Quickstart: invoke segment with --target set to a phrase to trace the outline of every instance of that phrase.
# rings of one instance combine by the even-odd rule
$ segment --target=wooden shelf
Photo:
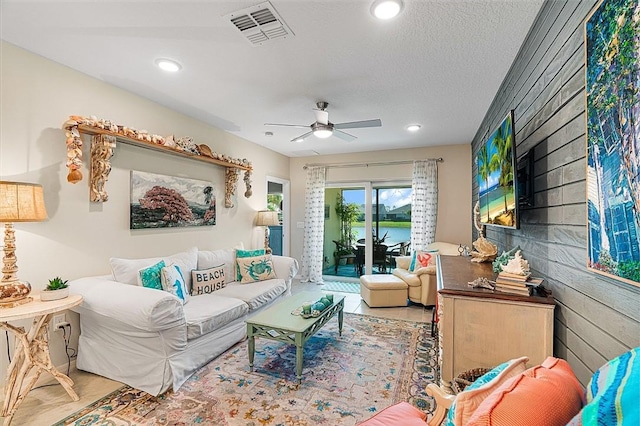
[[[170,154],[198,161],[225,167],[230,167],[245,170],[251,170],[251,167],[245,165],[241,165],[200,155],[193,154],[180,150],[174,149],[148,141],[131,138],[118,133],[111,132],[111,131],[82,124],[77,125],[78,130],[81,134],[92,135],[99,135],[97,134],[107,135],[115,137],[118,142],[136,146]]]
[[[111,168],[110,160],[118,142],[173,155],[225,168],[225,190],[224,207],[229,208],[234,207],[233,197],[236,192],[239,174],[244,171],[244,181],[246,189],[243,195],[247,198],[252,196],[251,184],[252,164],[244,160],[235,159],[224,155],[214,154],[220,158],[216,158],[200,155],[169,147],[135,137],[127,136],[109,129],[117,130],[120,126],[116,126],[108,120],[99,120],[94,117],[88,119],[78,116],[70,116],[63,126],[66,132],[67,159],[66,164],[69,171],[66,179],[71,183],[76,183],[82,180],[83,176],[81,170],[83,166],[82,155],[82,134],[91,136],[90,173],[90,201],[95,202],[107,202],[108,196],[105,187]],[[107,128],[95,125],[96,122],[101,123]]]

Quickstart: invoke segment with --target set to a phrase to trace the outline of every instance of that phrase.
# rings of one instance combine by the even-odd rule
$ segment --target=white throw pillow
[[[163,259],[166,265],[177,264],[182,271],[188,272],[185,278],[186,287],[191,289],[191,277],[190,270],[197,269],[198,251],[197,247],[193,247],[187,251],[164,257],[160,257],[141,259],[110,258],[110,264],[112,269],[112,273],[115,281],[132,285],[139,285],[138,278],[138,271],[156,264]]]
[[[163,289],[179,298],[183,304],[188,303],[189,293],[183,275],[179,266],[175,264],[173,264],[162,268],[161,273],[162,285]]]
[[[227,271],[226,263],[225,264],[202,270],[192,270],[192,286],[191,295],[194,296],[205,294],[209,294],[226,286],[228,277],[226,277]]]
[[[221,250],[204,251],[202,250],[198,252],[198,256],[197,269],[201,271],[220,266],[224,266],[224,282],[229,283],[235,281],[235,267],[236,249],[219,249]],[[196,286],[195,278],[192,277],[192,289]],[[191,294],[196,294],[193,290]]]

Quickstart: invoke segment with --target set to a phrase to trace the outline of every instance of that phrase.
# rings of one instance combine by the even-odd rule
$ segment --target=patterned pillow
[[[503,363],[494,368],[482,376],[466,387],[464,391],[458,394],[447,414],[446,425],[451,426],[465,424],[483,400],[507,380],[512,377],[525,371],[527,362],[529,361],[529,357],[520,357]]]
[[[183,275],[178,265],[172,264],[161,269],[162,287],[163,289],[179,298],[183,304],[187,303],[189,295]]]
[[[469,419],[467,426],[498,426],[529,425],[564,426],[579,412],[582,406],[582,388],[566,360],[549,357],[540,365],[529,369],[507,380],[481,403]]]
[[[434,266],[436,265],[436,255],[438,254],[438,250],[419,250],[413,252],[412,256],[412,260],[410,266],[410,271],[413,272],[423,267]]]
[[[243,258],[259,256],[265,255],[265,249],[248,250],[244,250],[238,249],[236,252],[236,260]],[[240,262],[236,261],[236,268],[237,270],[236,281],[240,282],[242,279],[239,263]]]
[[[237,259],[238,266],[241,274],[241,283],[248,283],[270,279],[277,278],[272,261],[271,255],[260,256],[241,258]]]
[[[615,425],[640,425],[640,410],[638,410],[638,401],[640,401],[640,347],[637,347],[611,360],[594,373],[586,389],[586,399],[587,403],[568,425],[574,426],[598,424]]]
[[[162,290],[163,289],[161,279],[161,269],[165,267],[165,262],[161,260],[154,265],[138,270],[138,284],[144,287]]]
[[[204,294],[209,294],[226,286],[226,279],[225,274],[226,265],[222,264],[214,267],[202,270],[192,270],[192,286],[191,295],[194,296]]]

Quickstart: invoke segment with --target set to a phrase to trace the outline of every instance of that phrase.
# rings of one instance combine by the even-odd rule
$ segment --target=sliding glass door
[[[327,185],[325,192],[325,238],[323,275],[356,279],[363,274],[390,273],[395,264],[395,257],[406,254],[409,248],[411,219],[411,184],[406,182],[381,183],[375,182],[366,182],[357,184],[343,184]]]

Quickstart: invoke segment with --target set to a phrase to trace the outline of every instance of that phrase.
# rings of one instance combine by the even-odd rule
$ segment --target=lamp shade
[[[256,223],[256,226],[272,226],[279,225],[278,214],[274,211],[264,210],[258,212]]]
[[[0,181],[0,222],[28,222],[43,221],[47,219],[47,214],[45,206],[42,186],[38,184],[17,182]]]

